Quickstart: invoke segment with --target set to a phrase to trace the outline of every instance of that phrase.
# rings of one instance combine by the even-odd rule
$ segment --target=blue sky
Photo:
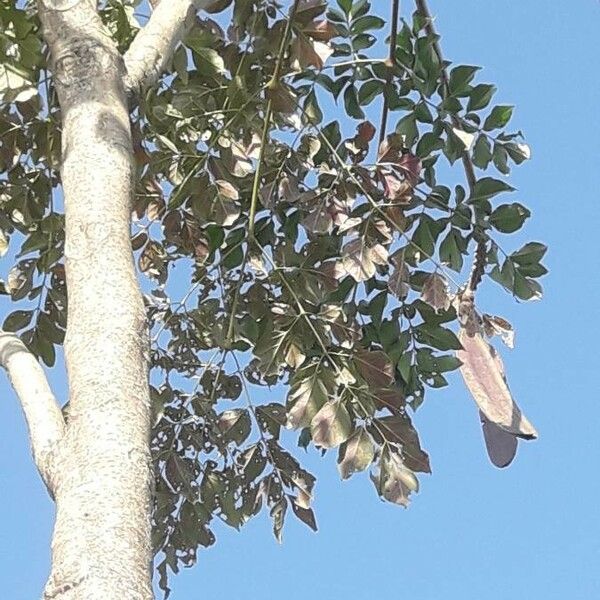
[[[451,387],[431,395],[415,417],[422,439],[432,458],[433,476],[422,478],[421,491],[407,511],[379,502],[367,477],[361,475],[340,483],[332,456],[321,459],[313,452],[305,460],[318,476],[316,508],[320,531],[315,535],[290,517],[281,547],[273,539],[267,519],[261,515],[240,533],[220,530],[217,545],[200,554],[198,565],[174,579],[174,599],[240,600],[247,598],[302,600],[319,594],[331,599],[367,600],[372,597],[411,597],[417,600],[504,600],[508,598],[589,600],[600,597],[599,439],[600,395],[598,391],[597,316],[600,297],[598,246],[600,219],[597,205],[599,198],[600,85],[598,81],[600,4],[594,0],[571,2],[457,0],[448,2],[431,0],[446,56],[459,63],[484,65],[481,79],[498,84],[497,102],[517,104],[513,125],[524,130],[533,151],[532,161],[515,170],[511,181],[519,188],[518,199],[534,211],[523,238],[545,241],[550,247],[546,262],[552,273],[544,280],[545,300],[520,306],[487,283],[479,301],[486,311],[507,316],[517,328],[517,348],[503,354],[513,393],[541,434],[537,442],[521,443],[516,461],[505,471],[494,469],[487,459],[474,405],[458,377],[453,377]],[[14,600],[38,598],[48,571],[53,508],[31,462],[22,416],[4,375],[0,375],[0,572],[4,592]],[[50,374],[54,385],[64,397],[64,382],[60,373]],[[0,264],[3,275],[9,265]]]

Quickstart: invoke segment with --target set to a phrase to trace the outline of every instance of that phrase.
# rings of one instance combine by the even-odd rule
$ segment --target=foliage
[[[402,20],[388,58],[383,42],[385,21],[368,0],[302,0],[294,7],[268,0],[221,0],[213,4],[213,14],[200,17],[174,57],[172,71],[133,105],[131,114],[137,172],[132,243],[143,282],[152,337],[151,372],[155,420],[152,447],[156,463],[155,548],[160,554],[161,586],[167,588],[167,570],[194,562],[198,546],[213,544],[212,521],[216,518],[237,529],[265,506],[278,539],[288,510],[316,530],[311,504],[315,480],[282,444],[286,427],[298,432],[298,445],[337,451],[341,477],[372,468],[371,478],[380,497],[405,506],[418,485],[415,473],[430,473],[430,464],[410,418],[429,389],[447,386],[446,374],[460,366],[455,296],[465,278],[465,260],[479,247],[477,270],[521,300],[540,298],[545,246],[533,241],[510,253],[501,248],[502,235],[518,231],[531,214],[522,204],[503,200],[515,190],[504,180],[511,166],[530,158],[521,134],[506,131],[513,107],[493,104],[495,85],[477,82],[478,67],[444,62],[430,21],[420,11]],[[13,2],[0,6],[2,58],[0,64],[0,253],[6,253],[10,242],[21,246],[1,291],[20,304],[4,321],[50,367],[65,335],[67,298],[64,280],[64,220],[60,190],[60,114],[34,8],[21,9]],[[136,1],[105,0],[102,15],[121,50],[131,42],[149,7]],[[472,186],[443,184],[439,179],[460,180],[462,174],[448,168],[459,160],[477,170]],[[288,387],[286,402],[255,403],[255,387],[281,391],[280,383]],[[381,131],[369,120],[384,97],[384,120],[395,118],[394,132]]]

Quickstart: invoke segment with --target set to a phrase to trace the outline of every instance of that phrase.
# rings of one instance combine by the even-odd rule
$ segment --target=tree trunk
[[[57,513],[52,545],[52,571],[44,593],[46,599],[148,600],[153,597],[151,579],[151,461],[149,449],[150,421],[146,321],[141,293],[137,282],[130,243],[130,218],[134,167],[123,59],[97,15],[95,0],[39,0],[40,17],[51,54],[51,65],[62,112],[62,162],[61,171],[66,217],[66,274],[69,304],[65,354],[69,387],[69,423],[54,459],[53,484]]]

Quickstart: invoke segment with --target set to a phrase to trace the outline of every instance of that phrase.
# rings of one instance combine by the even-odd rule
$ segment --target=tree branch
[[[398,28],[398,23],[400,8],[400,0],[392,0],[392,4],[391,27],[389,45],[389,56],[386,62],[387,70],[384,96],[383,101],[378,150],[381,148],[382,144],[386,137],[387,124],[389,111],[389,89],[392,79],[392,70],[396,65],[397,32]]]
[[[157,81],[171,59],[176,48],[188,29],[193,23],[196,11],[205,8],[211,4],[212,0],[170,0],[157,3],[148,22],[137,35],[124,57],[126,72],[125,87],[128,92],[134,92],[152,84]]]
[[[61,410],[48,384],[44,371],[34,356],[16,335],[0,330],[0,364],[7,372],[11,383],[19,399],[27,422],[34,461],[49,492],[53,497],[53,461],[54,451],[64,435],[65,423]]]
[[[433,24],[433,19],[428,7],[427,0],[416,0],[417,9],[426,20],[425,29],[430,36],[435,39],[437,37],[437,33]],[[469,188],[472,194],[476,182],[476,178],[474,168],[468,150],[462,152],[462,160]],[[449,80],[447,71],[444,65],[444,61],[440,43],[436,40],[433,45],[433,47],[441,66],[441,75],[444,94],[444,99],[449,93]],[[460,122],[454,114],[450,114],[451,120],[454,127],[463,130]]]
[[[436,38],[437,34],[433,23],[433,19],[426,0],[415,0],[417,9],[426,20],[425,29],[430,36],[436,40],[433,45],[433,47],[441,66],[441,76],[442,80],[443,100],[450,94],[448,73],[444,65],[444,61],[441,47]],[[482,279],[485,269],[487,253],[487,240],[483,237],[474,237],[477,244],[472,270],[469,279],[468,289],[474,292],[477,288]],[[462,161],[470,193],[473,195],[477,181],[474,167],[468,148],[462,152]],[[462,130],[463,128],[459,120],[452,112],[450,116],[453,127]]]

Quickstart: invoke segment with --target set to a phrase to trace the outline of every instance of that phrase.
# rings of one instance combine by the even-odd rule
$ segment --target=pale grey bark
[[[6,369],[11,383],[19,400],[27,422],[34,461],[47,488],[52,496],[54,495],[54,464],[53,457],[64,434],[65,425],[61,410],[50,388],[44,372],[37,360],[15,334],[0,330],[0,365]]]
[[[130,216],[134,165],[122,57],[100,21],[95,2],[87,0],[49,3],[43,0],[39,4],[44,35],[50,49],[52,70],[61,107],[63,144],[61,173],[66,215],[66,276],[69,300],[65,353],[69,390],[69,423],[55,458],[56,521],[52,544],[52,570],[44,595],[45,599],[85,600],[126,598],[140,600],[152,599],[150,526],[152,473],[149,449],[150,417],[147,359],[147,338],[145,314],[132,257],[130,242]]]
[[[130,220],[135,170],[127,94],[157,80],[198,9],[209,4],[208,0],[169,0],[158,5],[146,27],[141,31],[124,60],[99,18],[96,0],[38,0],[39,15],[50,51],[51,65],[62,114],[62,156],[61,175],[65,207],[65,264],[69,301],[65,354],[69,391],[69,419],[66,423],[37,360],[15,335],[0,331],[0,365],[6,369],[26,416],[34,458],[42,477],[56,501],[56,521],[52,544],[52,570],[43,595],[46,600],[148,600],[152,599],[151,538],[151,494],[153,478],[149,444],[151,426],[147,360],[148,348],[147,324],[130,245]]]
[[[165,69],[171,59],[177,45],[193,22],[197,10],[207,7],[213,0],[164,0],[156,5],[150,19],[144,28],[136,37],[124,57],[127,72],[126,81],[127,89],[133,91],[149,86],[156,82]]]
[[[136,88],[156,80],[185,29],[183,24],[194,2],[183,0],[171,0],[161,3],[129,53],[127,73],[125,62],[101,22],[95,0],[38,0],[39,13],[51,58],[51,65],[62,114],[62,154],[61,177],[64,195],[66,226],[65,265],[69,301],[65,354],[69,391],[69,418],[65,433],[53,447],[51,480],[57,509],[52,545],[52,570],[43,596],[47,600],[148,600],[152,599],[151,541],[151,492],[153,479],[149,443],[151,426],[147,360],[148,348],[147,324],[130,245],[130,223],[134,165],[127,96],[129,84]],[[38,413],[31,412],[27,419],[37,436]],[[15,359],[14,355],[7,363],[9,370]]]

